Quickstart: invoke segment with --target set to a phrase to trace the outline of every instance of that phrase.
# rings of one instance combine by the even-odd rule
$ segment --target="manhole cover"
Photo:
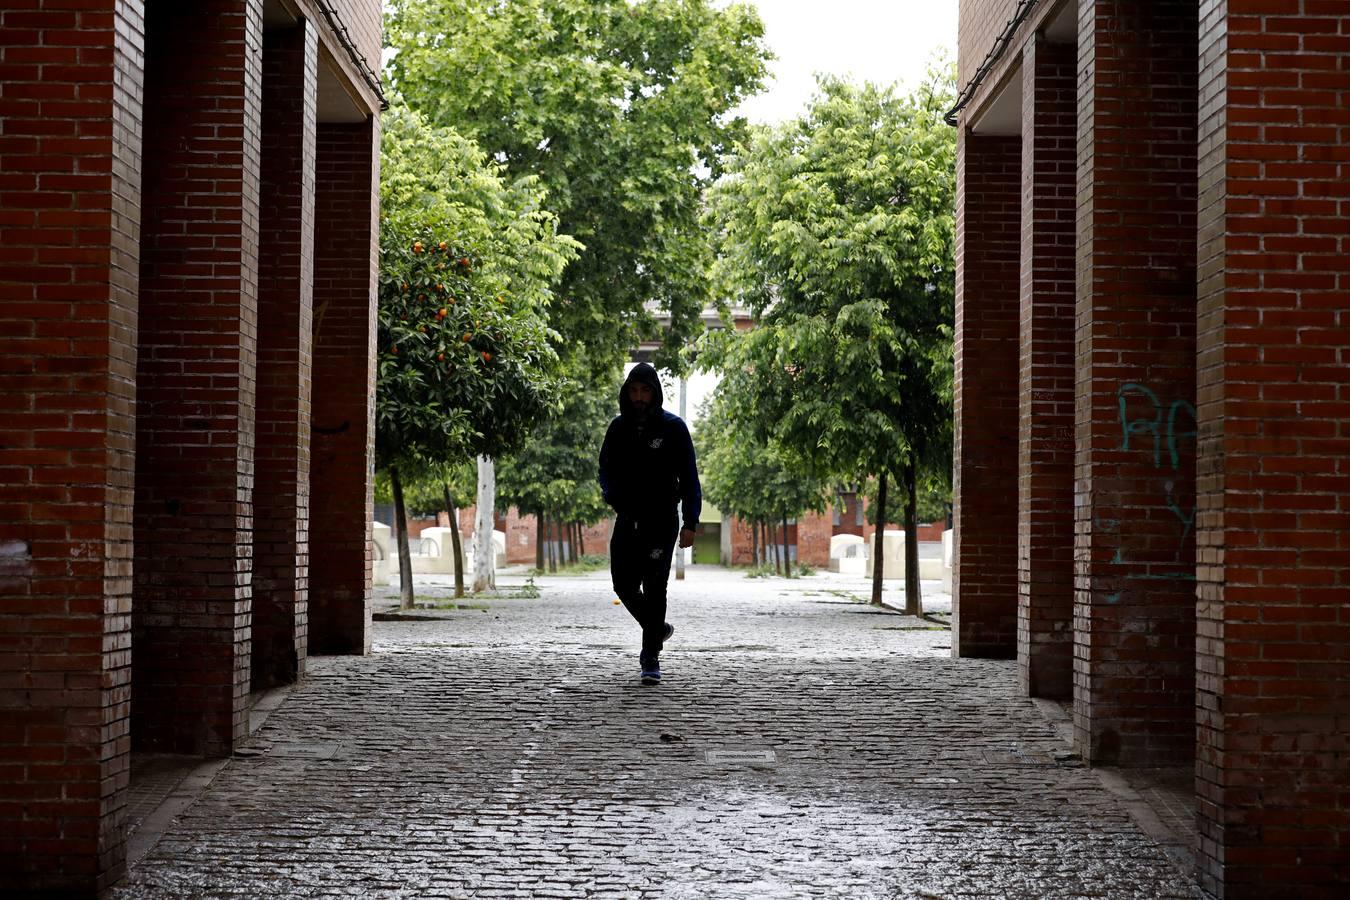
[[[322,743],[318,744],[276,744],[268,751],[267,755],[273,757],[307,759],[330,759],[334,757],[340,745],[336,743]]]
[[[763,750],[710,750],[706,752],[706,761],[711,764],[771,764],[776,762],[776,752],[767,748]]]

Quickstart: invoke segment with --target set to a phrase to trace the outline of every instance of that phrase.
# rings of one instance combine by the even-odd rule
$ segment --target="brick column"
[[[1077,274],[1075,522],[1075,726],[1078,748],[1092,762],[1138,765],[1189,763],[1193,753],[1194,638],[1195,274],[1197,13],[1195,4],[1179,0],[1086,0],[1080,11],[1079,146],[1079,241]]]
[[[247,732],[256,335],[262,0],[211,0],[199,3],[155,4],[147,21],[146,134],[141,270],[136,469],[133,735],[139,748],[223,756]]]
[[[1017,650],[1018,312],[1021,199],[1021,138],[1017,136],[988,136],[963,131],[958,140],[955,431],[953,621],[953,656],[1012,657]]]
[[[1350,8],[1338,3],[1276,16],[1250,0],[1206,0],[1201,5],[1202,60],[1199,336],[1198,705],[1199,862],[1202,885],[1221,898],[1350,896],[1350,614],[1345,603],[1350,583],[1350,303],[1350,180],[1346,110],[1350,100]]]
[[[0,11],[0,204],[0,571],[0,836],[0,895],[93,894],[115,882],[125,871],[124,821],[128,777],[133,450],[143,35],[143,3],[108,0],[56,7],[41,0],[18,0]]]
[[[369,537],[373,511],[372,481],[373,450],[375,309],[378,256],[377,196],[378,180],[378,133],[375,121],[356,125],[321,123],[318,128],[317,151],[313,425],[311,460],[311,555],[309,639],[311,653],[369,653],[371,626],[371,554]]]
[[[264,34],[263,61],[261,204],[261,245],[266,248],[259,261],[258,383],[252,641],[252,691],[292,682],[303,670],[307,642],[310,411],[318,42],[316,30],[302,21],[297,27]]]
[[[1019,678],[1023,690],[1030,696],[1066,698],[1072,695],[1074,314],[1077,105],[1076,47],[1031,40],[1023,53],[1023,105],[1019,416],[1017,561]]]

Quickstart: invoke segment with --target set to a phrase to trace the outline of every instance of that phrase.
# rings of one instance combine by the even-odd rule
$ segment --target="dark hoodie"
[[[610,422],[600,453],[599,481],[605,501],[623,518],[657,520],[672,513],[677,502],[681,504],[684,527],[695,529],[701,510],[701,492],[692,442],[687,426],[681,418],[663,409],[663,392],[656,370],[647,363],[640,363],[630,372],[619,392],[620,415]],[[632,410],[628,395],[628,386],[636,380],[653,388],[654,401],[644,416]]]

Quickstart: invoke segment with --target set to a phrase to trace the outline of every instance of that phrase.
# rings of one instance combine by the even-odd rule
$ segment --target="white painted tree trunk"
[[[685,576],[685,549],[680,546],[677,539],[675,551],[675,574],[676,580],[683,580]],[[687,385],[685,377],[680,377],[679,382],[679,414],[682,420],[686,415],[686,403]],[[696,528],[697,523],[681,522],[681,529],[690,528]]]
[[[492,459],[480,456],[478,460],[477,509],[475,521],[473,591],[477,592],[495,589],[495,552],[492,539],[495,522],[494,506],[495,500],[495,467]]]

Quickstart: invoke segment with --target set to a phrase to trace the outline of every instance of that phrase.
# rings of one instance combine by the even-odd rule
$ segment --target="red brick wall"
[[[955,439],[953,621],[953,655],[1013,657],[1016,649],[1017,609],[1018,371],[1019,263],[1021,239],[1021,137],[974,135],[963,130],[958,140]]]
[[[1077,104],[1076,49],[1073,45],[1054,45],[1038,39],[1028,42],[1023,52],[1022,177],[1018,494],[1018,652],[1020,685],[1029,696],[1067,698],[1072,694],[1074,314]]]
[[[110,0],[57,7],[42,0],[17,0],[0,11],[0,338],[0,716],[0,893],[38,891],[94,893],[124,872],[124,824],[129,751],[131,544],[141,105],[142,4]]]
[[[370,650],[372,569],[370,531],[373,514],[372,478],[374,397],[375,285],[378,268],[378,128],[375,120],[357,125],[319,123],[317,139],[311,473],[311,544],[324,547],[324,558],[315,557],[310,573],[309,632],[311,653],[364,653]]]
[[[1194,735],[1194,474],[1197,24],[1195,3],[1127,0],[1096,0],[1083,6],[1080,44],[1076,438],[1075,724],[1079,748],[1094,762],[1141,765],[1180,763],[1192,758]]]
[[[224,755],[246,734],[249,655],[259,175],[261,2],[213,0],[197,4],[157,4],[147,20],[146,106],[137,392],[133,732],[138,747],[164,751]]]
[[[1202,6],[1202,155],[1199,419],[1201,460],[1197,533],[1199,588],[1198,772],[1201,879],[1206,888],[1223,898],[1350,896],[1350,652],[1350,465],[1350,187],[1350,9],[1344,2],[1305,2],[1302,16],[1248,0],[1207,1]]]
[[[310,400],[312,329],[316,101],[318,52],[316,29],[302,24],[294,29],[268,31],[264,36],[263,63],[261,206],[261,244],[268,249],[260,258],[256,472],[252,636],[252,691],[292,682],[302,670],[307,648]]]
[[[830,538],[837,534],[856,534],[861,530],[870,555],[876,527],[868,523],[861,528],[851,527],[852,518],[843,523],[845,513],[841,510],[841,526],[833,526],[833,510],[828,508],[823,512],[806,514],[789,527],[789,544],[794,546],[802,562],[821,569],[828,567]],[[753,565],[753,540],[750,525],[740,519],[732,518],[732,565]],[[918,527],[918,540],[932,542],[940,541],[944,527],[943,523],[925,523]],[[779,525],[770,541],[781,542]],[[899,527],[892,523],[888,528],[895,529]]]
[[[537,521],[535,516],[522,514],[512,506],[503,520],[499,515],[498,529],[503,530],[506,536],[507,563],[535,565],[537,558]],[[582,547],[587,555],[607,556],[612,519],[606,519],[583,530]],[[476,505],[459,509],[461,533],[467,541],[473,530],[476,513]],[[571,540],[567,535],[562,540]]]
[[[823,569],[828,567],[830,539],[834,533],[832,512],[828,509],[822,513],[810,512],[799,518],[795,530],[794,541],[797,547],[797,556],[800,563]]]
[[[347,29],[357,50],[377,74],[380,67],[382,40],[382,22],[381,3],[377,0],[329,0],[329,4],[337,14],[341,22]],[[316,6],[315,0],[305,0],[309,5]],[[333,48],[335,53],[339,52],[337,48]]]
[[[991,49],[1004,24],[1012,18],[1020,0],[960,0],[958,27],[958,54],[959,82],[963,86],[968,82]],[[1022,41],[1017,41],[1011,46],[1020,47]],[[1005,55],[1016,58],[1016,53],[1010,52]]]

